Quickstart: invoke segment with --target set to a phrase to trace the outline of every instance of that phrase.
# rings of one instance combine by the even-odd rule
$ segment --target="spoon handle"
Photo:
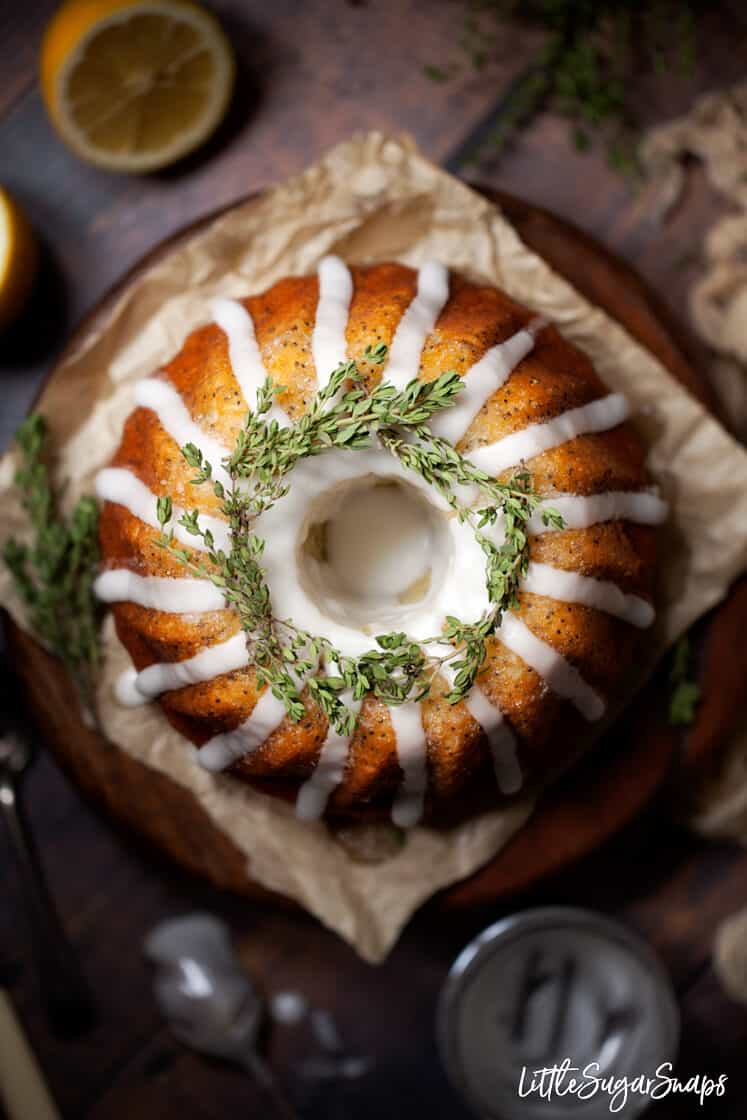
[[[19,809],[14,785],[7,780],[0,782],[0,802],[17,862],[21,887],[26,907],[31,944],[40,983],[41,993],[52,1029],[60,1036],[78,1035],[94,1024],[95,1013],[91,995],[51,901],[33,839]]]
[[[268,1107],[267,1115],[268,1119],[277,1118],[277,1120],[298,1120],[297,1113],[286,1097],[268,1063],[257,1052],[251,1052],[242,1058],[242,1065],[252,1076],[260,1090],[263,1101]]]

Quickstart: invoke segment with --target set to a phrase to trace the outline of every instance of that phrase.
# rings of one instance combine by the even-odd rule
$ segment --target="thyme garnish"
[[[172,499],[164,495],[157,500],[157,516],[163,531],[158,542],[193,575],[213,581],[239,617],[259,685],[267,685],[296,722],[304,716],[303,689],[316,701],[340,734],[351,734],[356,718],[341,696],[348,689],[357,701],[370,692],[391,706],[425,698],[444,663],[451,662],[453,684],[445,698],[455,704],[468,693],[485,659],[487,640],[497,631],[504,611],[517,607],[519,583],[529,559],[527,524],[541,503],[525,470],[518,471],[508,483],[501,483],[482,472],[426,426],[431,416],[452,404],[463,384],[457,373],[449,370],[430,382],[412,380],[402,391],[383,381],[367,393],[355,360],[340,364],[299,422],[285,429],[267,417],[278,389],[268,379],[258,394],[257,408],[247,415],[233,451],[222,463],[232,482],[229,488],[213,477],[213,467],[192,443],[180,449],[195,473],[193,485],[210,485],[228,522],[232,549],[227,554],[217,546],[211,532],[200,525],[198,509],[185,511],[178,521],[189,534],[201,540],[206,560],[174,542]],[[478,621],[467,623],[449,616],[441,633],[415,643],[403,631],[377,635],[375,647],[356,659],[346,656],[324,637],[307,633],[291,620],[275,617],[261,561],[265,543],[253,529],[258,516],[288,493],[288,475],[299,460],[337,447],[353,451],[370,446],[375,439],[407,468],[416,471],[445,497],[462,521],[471,525],[486,555],[486,582],[492,606]],[[505,522],[505,538],[499,546],[489,539],[487,529],[501,515]],[[383,364],[388,350],[381,344],[364,352],[366,362]],[[459,500],[464,487],[487,502],[477,509]],[[542,510],[544,523],[562,527],[562,520],[553,510]]]
[[[690,678],[690,669],[691,649],[688,635],[683,635],[676,644],[673,652],[669,678],[672,687],[669,703],[669,724],[676,726],[689,726],[695,721],[696,709],[701,697],[701,690],[696,681]]]
[[[28,608],[31,627],[44,643],[69,669],[87,709],[94,711],[94,680],[100,657],[98,622],[100,609],[93,591],[93,582],[98,572],[99,557],[98,534],[98,510],[95,498],[87,496],[80,498],[67,521],[58,511],[58,496],[54,493],[45,459],[47,431],[43,416],[34,413],[22,423],[15,436],[22,457],[13,479],[20,490],[22,504],[29,516],[34,536],[30,545],[9,537],[3,551],[3,558],[13,577],[17,591]]]

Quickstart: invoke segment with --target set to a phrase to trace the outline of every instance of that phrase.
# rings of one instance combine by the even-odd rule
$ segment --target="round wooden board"
[[[593,755],[547,792],[531,819],[504,850],[474,876],[443,893],[444,902],[457,907],[483,903],[528,886],[594,850],[646,807],[676,763],[701,775],[715,759],[729,732],[747,683],[747,668],[732,656],[738,637],[747,625],[747,581],[742,581],[704,627],[701,649],[702,686],[706,699],[688,736],[687,750],[678,758],[677,746],[681,739],[665,722],[666,690],[660,677],[652,682]],[[161,773],[149,769],[83,726],[71,701],[71,687],[62,667],[8,619],[7,641],[43,738],[73,780],[98,804],[169,857],[220,886],[255,895],[268,893],[247,878],[245,858],[224,834],[210,823],[192,796]],[[503,193],[484,190],[513,223],[522,239],[589,299],[615,317],[709,408],[716,408],[710,388],[688,357],[690,346],[665,309],[630,268],[576,228],[549,213]],[[215,214],[154,249],[87,317],[68,344],[68,352],[84,345],[91,332],[106,318],[113,304],[144,270],[205,226]]]

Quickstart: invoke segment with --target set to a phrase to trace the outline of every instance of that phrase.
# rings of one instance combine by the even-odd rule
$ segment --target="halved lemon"
[[[226,112],[233,88],[235,65],[232,49],[216,18],[191,0],[67,0],[53,17],[45,33],[41,54],[41,85],[48,112],[62,139],[83,159],[107,169],[129,172],[147,172],[169,165],[199,146],[214,130]]]
[[[32,288],[36,271],[37,257],[36,241],[30,226],[22,212],[5,189],[0,188],[0,330],[9,325],[20,313]]]

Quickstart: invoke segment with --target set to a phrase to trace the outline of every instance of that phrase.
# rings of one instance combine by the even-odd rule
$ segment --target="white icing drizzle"
[[[604,714],[605,704],[601,696],[583,679],[578,671],[553,647],[535,635],[514,612],[508,611],[504,615],[497,635],[506,647],[516,654],[528,665],[538,673],[555,693],[571,702],[588,721],[596,721]]]
[[[270,689],[266,688],[259,697],[249,717],[237,729],[217,735],[200,747],[197,753],[197,760],[202,768],[214,773],[224,770],[240,758],[255,753],[284,719],[286,712],[284,704],[273,695]]]
[[[219,610],[225,607],[225,600],[219,589],[206,579],[142,576],[128,569],[110,569],[100,574],[94,582],[94,592],[100,600],[110,603],[129,601],[146,608],[169,613],[185,614]]]
[[[299,787],[296,804],[296,815],[303,820],[319,820],[325,812],[330,795],[342,782],[352,736],[341,735],[330,722],[313,774]],[[353,700],[352,692],[348,690],[341,694],[340,699],[358,715],[362,702]]]
[[[409,701],[399,705],[387,707],[395,737],[398,760],[403,772],[403,781],[395,796],[391,814],[393,822],[399,827],[405,829],[413,827],[422,817],[425,792],[427,784],[427,768],[426,764],[427,748],[425,732],[423,728],[420,703]]]
[[[238,301],[221,297],[212,300],[210,305],[214,320],[227,336],[229,358],[233,373],[249,409],[256,409],[258,391],[268,377],[268,371],[264,365],[256,338],[253,320],[247,309]],[[289,426],[291,422],[287,414],[278,404],[274,403],[266,419],[276,420],[281,427]]]
[[[117,699],[125,706],[132,707],[144,704],[165,692],[211,680],[221,675],[245,667],[249,662],[245,634],[241,631],[227,640],[201,650],[194,656],[181,661],[155,663],[139,672],[129,669],[119,677],[116,687]]]
[[[565,529],[583,529],[599,523],[617,520],[623,520],[646,525],[659,525],[668,517],[668,505],[653,491],[626,492],[622,491],[609,491],[603,493],[587,496],[560,494],[550,497],[539,505],[529,524],[529,533],[536,535],[555,530],[553,526],[545,526],[542,520],[543,508],[555,509],[563,517]]]
[[[544,423],[534,424],[513,433],[494,443],[472,450],[467,457],[479,468],[494,475],[543,452],[556,447],[581,435],[609,430],[626,420],[630,414],[630,406],[623,394],[610,394],[604,397],[577,408],[571,409]]]
[[[406,310],[398,325],[390,346],[388,362],[385,371],[385,379],[399,389],[405,388],[406,384],[417,377],[424,343],[435,324],[448,299],[449,293],[449,270],[439,262],[428,261],[418,270],[416,295]]]
[[[105,468],[96,475],[95,488],[99,499],[121,505],[137,518],[153,528],[160,530],[156,509],[157,497],[132,471],[122,468]],[[212,532],[217,547],[229,553],[231,545],[228,523],[223,520],[201,513],[199,519],[202,527]],[[198,551],[204,550],[201,538],[190,535],[178,522],[184,510],[174,504],[172,523],[175,537],[182,543]]]
[[[344,262],[337,256],[327,256],[320,262],[318,270],[319,296],[311,345],[313,359],[320,391],[326,386],[331,375],[347,358],[346,330],[353,291],[352,275]]]
[[[654,608],[648,601],[639,596],[624,593],[615,583],[585,576],[577,572],[565,570],[541,563],[530,562],[521,586],[524,590],[535,594],[549,597],[559,601],[589,606],[619,618],[639,628],[645,628],[651,625],[655,616]]]
[[[230,485],[230,476],[220,464],[230,453],[227,448],[207,433],[193,420],[180,395],[173,385],[166,381],[155,378],[147,378],[136,383],[134,393],[136,403],[155,412],[162,427],[180,447],[192,442],[201,452],[213,468],[213,476],[226,486]]]
[[[464,375],[462,389],[451,407],[435,414],[430,421],[430,428],[437,435],[455,445],[463,437],[477,414],[489,398],[504,384],[512,372],[534,347],[537,335],[546,324],[544,319],[538,317],[533,319],[523,328],[502,342],[489,349]]]
[[[471,715],[480,725],[487,740],[491,752],[497,785],[503,794],[513,794],[521,788],[523,780],[518,760],[516,738],[499,707],[489,700],[478,684],[474,684],[464,700],[465,706]],[[453,689],[455,676],[451,661],[447,661],[441,666],[441,671]],[[449,654],[451,647],[444,645],[433,651],[443,654]]]
[[[493,704],[476,684],[470,691],[465,699],[465,705],[472,716],[481,726],[490,747],[497,784],[500,791],[507,795],[516,793],[521,788],[523,780],[517,754],[516,739],[499,708]]]

